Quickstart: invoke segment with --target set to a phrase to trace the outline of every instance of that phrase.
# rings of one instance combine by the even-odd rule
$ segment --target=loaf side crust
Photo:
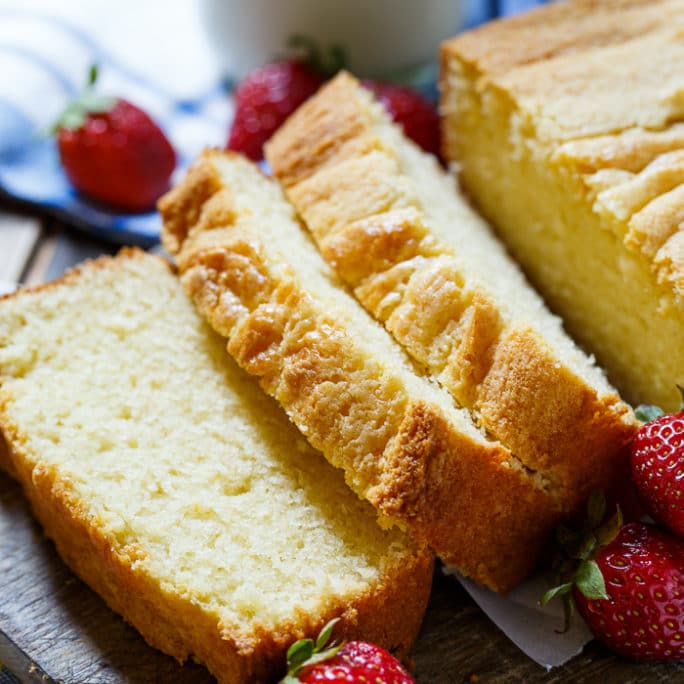
[[[339,321],[334,319],[283,264],[270,262],[257,229],[237,219],[234,225],[218,225],[209,214],[228,214],[219,204],[231,201],[231,194],[218,192],[205,208],[177,257],[183,283],[202,314],[216,330],[228,338],[228,349],[242,367],[259,378],[264,389],[278,400],[314,447],[319,448],[333,464],[344,469],[349,486],[376,507],[383,517],[405,529],[416,541],[429,545],[447,562],[457,566],[463,573],[499,591],[508,591],[532,568],[545,538],[561,516],[556,503],[504,448],[494,442],[478,442],[459,432],[438,407],[412,398],[400,377],[364,354]],[[195,163],[212,169],[214,154],[206,153]],[[228,156],[234,163],[247,164],[244,160]],[[192,174],[183,183],[193,184]]]
[[[467,281],[451,248],[432,234],[397,162],[399,151],[385,144],[374,130],[374,116],[355,79],[342,73],[298,110],[276,134],[266,149],[269,163],[286,188],[287,194],[311,231],[324,257],[350,286],[363,306],[463,405],[471,409],[484,428],[515,454],[528,468],[548,474],[562,509],[573,513],[593,489],[609,486],[624,467],[627,443],[637,427],[629,409],[615,393],[599,397],[597,391],[563,364],[539,333],[523,324],[506,321],[494,298],[476,284]],[[318,167],[313,161],[320,143],[311,132],[322,128],[332,137],[333,121],[341,137],[349,133],[365,141],[348,141],[333,154],[326,150]],[[307,159],[306,167],[300,167],[299,159]]]
[[[245,633],[234,625],[220,623],[220,617],[161,584],[160,580],[139,565],[146,555],[145,549],[136,544],[121,545],[93,515],[86,501],[80,499],[69,479],[55,466],[39,464],[29,448],[30,438],[8,416],[8,407],[12,401],[11,391],[0,383],[0,465],[20,483],[33,511],[68,566],[106,601],[108,606],[139,631],[147,643],[173,657],[181,664],[190,658],[204,664],[219,681],[226,684],[269,681],[284,674],[286,648],[297,639],[314,635],[335,616],[340,618],[334,633],[344,639],[362,638],[377,643],[404,658],[417,636],[429,597],[433,567],[433,554],[419,549],[402,567],[397,567],[372,590],[357,595],[352,602],[341,601],[330,605],[325,614],[312,615],[300,613],[272,628],[256,623],[251,633]],[[78,285],[80,274],[90,269],[109,268],[119,259],[156,259],[172,272],[172,267],[164,258],[151,256],[136,248],[123,248],[116,258],[102,257],[71,270],[58,280],[12,293],[0,299],[16,298],[51,289]]]
[[[575,0],[571,2],[556,2],[512,17],[496,20],[444,42],[441,56],[457,55],[473,64],[477,63],[481,71],[493,77],[520,66],[588,49],[598,44],[605,45],[618,44],[665,26],[674,14],[676,3],[669,0]]]

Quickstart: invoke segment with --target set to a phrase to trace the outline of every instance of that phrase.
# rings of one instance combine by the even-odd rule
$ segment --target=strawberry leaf
[[[98,95],[91,90],[85,90],[76,103],[87,112],[94,113],[101,113],[109,111],[116,103],[116,98]]]
[[[583,536],[581,544],[577,548],[575,552],[571,557],[581,561],[583,561],[589,557],[596,546],[597,541],[593,532],[588,532]]]
[[[556,535],[559,546],[567,557],[574,557],[576,554],[578,549],[582,542],[582,532],[573,530],[564,525],[559,525],[556,530]]]
[[[315,648],[316,652],[323,650],[327,644],[329,640],[333,630],[334,626],[339,622],[340,618],[334,618],[327,623],[323,628],[320,633],[316,641]]]
[[[81,127],[85,122],[85,113],[75,102],[71,102],[66,108],[58,120],[50,129],[50,133],[53,134],[61,129],[70,130],[75,130]]]
[[[98,64],[94,63],[90,65],[88,72],[88,76],[86,82],[86,89],[94,85],[98,77],[99,71]]]
[[[594,560],[588,559],[581,562],[576,572],[575,579],[575,584],[585,597],[589,599],[608,599],[609,597],[606,592],[605,581],[598,565]]]
[[[302,665],[308,667],[316,664],[330,659],[334,657],[341,648],[343,644],[339,644],[332,647],[324,651],[317,653],[315,653]]]
[[[606,507],[606,502],[604,492],[597,490],[591,493],[587,503],[587,516],[585,528],[589,530],[594,530],[602,521],[605,515]]]
[[[302,61],[315,72],[329,79],[338,72],[346,67],[347,63],[346,55],[344,49],[338,45],[332,45],[325,51],[321,51],[319,46],[313,38],[299,34],[291,35],[287,42],[289,48],[298,52]]]
[[[617,510],[609,520],[600,527],[595,532],[597,543],[600,546],[604,546],[612,542],[617,536],[623,524],[623,517],[622,512],[619,506],[617,506]]]
[[[339,45],[332,44],[323,55],[323,73],[331,76],[334,75],[347,66],[347,58],[344,49]]]
[[[287,660],[290,671],[295,671],[299,669],[303,663],[309,659],[314,654],[314,643],[312,639],[300,639],[291,645],[287,652]]]
[[[68,104],[58,119],[47,131],[51,136],[62,130],[76,130],[82,127],[85,123],[89,114],[95,114],[109,112],[115,105],[118,98],[107,97],[96,94],[93,89],[98,75],[97,65],[93,64],[89,69],[85,88],[79,96]]]
[[[653,405],[642,404],[635,409],[635,414],[638,419],[643,422],[649,422],[658,418],[665,414],[663,410],[657,406]],[[683,398],[683,407],[684,405],[684,396]]]
[[[542,607],[546,605],[550,601],[554,598],[561,596],[570,592],[573,586],[573,582],[568,582],[552,588],[547,591],[542,597],[539,602]]]
[[[334,657],[343,645],[343,643],[337,644],[333,643],[329,648],[325,648],[330,639],[333,630],[340,618],[334,618],[325,625],[319,634],[315,642],[309,638],[301,639],[293,643],[287,651],[287,665],[288,669],[286,677],[282,680],[280,684],[290,684],[299,681],[297,675],[302,669]]]

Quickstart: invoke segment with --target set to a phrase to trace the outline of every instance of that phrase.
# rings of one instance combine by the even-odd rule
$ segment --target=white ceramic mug
[[[361,76],[385,76],[408,71],[436,60],[439,43],[458,31],[461,19],[462,0],[203,0],[203,18],[210,37],[216,48],[225,76],[239,79],[249,70],[288,53],[288,41],[292,36],[302,35],[312,39],[323,49],[333,45],[340,45],[345,52],[350,70]]]

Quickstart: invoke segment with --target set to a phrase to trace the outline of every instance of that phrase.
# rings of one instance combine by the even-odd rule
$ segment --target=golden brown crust
[[[355,287],[375,273],[382,273],[399,263],[405,262],[418,256],[431,256],[429,232],[422,224],[421,214],[414,206],[402,209],[394,209],[345,224],[339,231],[322,235],[319,242],[320,250],[323,256],[345,281]]]
[[[166,228],[161,236],[164,247],[172,254],[176,253],[187,236],[187,229],[198,221],[200,212],[206,200],[210,198],[220,188],[214,175],[201,166],[193,166],[189,172],[193,177],[193,192],[190,194],[186,192],[186,186],[182,185],[177,186],[159,200],[158,209],[164,215]]]
[[[404,656],[417,636],[429,596],[434,556],[426,550],[418,550],[400,567],[390,568],[386,577],[373,589],[358,595],[350,602],[340,600],[329,605],[324,614],[297,614],[273,629],[256,625],[253,633],[244,634],[234,625],[222,624],[218,615],[166,587],[139,562],[145,559],[147,550],[134,543],[122,546],[89,509],[87,501],[80,499],[69,477],[62,474],[57,467],[40,463],[40,454],[31,453],[30,439],[9,417],[8,407],[13,400],[10,388],[0,386],[0,465],[19,481],[35,513],[66,563],[118,613],[138,630],[149,644],[183,662],[190,657],[206,665],[218,680],[227,684],[269,681],[283,675],[286,648],[296,639],[316,634],[332,617],[341,617],[335,633],[346,639],[362,638],[375,642]],[[57,281],[28,290],[17,291],[9,297],[23,297],[40,291],[77,285],[81,274],[88,270],[111,267],[112,258],[103,257],[72,270]],[[116,259],[153,258],[136,249],[124,249]]]
[[[560,517],[557,505],[543,489],[543,483],[524,470],[502,446],[465,435],[435,406],[413,398],[401,378],[365,352],[292,273],[280,263],[271,262],[257,229],[237,217],[235,224],[204,232],[192,226],[178,256],[184,285],[202,313],[216,330],[228,337],[228,349],[242,367],[258,377],[265,390],[281,402],[293,420],[332,463],[344,468],[349,485],[422,543],[426,543],[469,576],[502,592],[511,588],[531,569],[546,535]],[[214,168],[210,154],[197,162]],[[193,178],[183,181],[191,187]]]
[[[419,362],[452,393],[459,403],[473,410],[484,428],[533,471],[542,471],[554,486],[553,492],[564,511],[573,511],[590,490],[608,485],[624,465],[626,445],[636,428],[629,409],[615,394],[599,398],[596,390],[562,364],[538,333],[506,319],[496,302],[479,284],[467,282],[452,249],[431,234],[408,178],[402,174],[398,161],[400,151],[389,146],[373,128],[374,115],[355,80],[344,73],[308,101],[305,112],[295,113],[277,133],[267,149],[268,159],[277,174],[280,167],[279,155],[291,160],[299,157],[293,150],[315,144],[310,131],[317,129],[316,119],[326,120],[330,130],[333,115],[342,101],[346,104],[339,127],[375,141],[354,145],[355,154],[338,159],[328,153],[319,169],[309,156],[305,169],[282,176],[288,196],[313,234],[323,254],[353,289],[358,299]]]
[[[637,173],[613,172],[608,175],[603,169],[585,177],[585,182],[594,192],[594,211],[621,226],[623,244],[627,249],[638,252],[648,264],[657,281],[670,286],[681,304],[683,294],[681,285],[684,280],[684,269],[678,257],[679,232],[684,224],[684,139],[682,149],[673,149],[659,154]],[[644,154],[651,149],[646,147]]]
[[[576,510],[592,491],[598,488],[611,488],[625,468],[625,457],[637,424],[627,418],[628,407],[615,395],[600,399],[593,388],[580,381],[574,373],[562,364],[534,332],[523,327],[513,327],[504,336],[494,352],[492,365],[483,383],[478,405],[484,424],[497,426],[495,430],[504,436],[504,443],[516,454],[526,453],[538,470],[550,473],[550,477],[562,490],[565,510]]]
[[[374,141],[366,138],[362,135],[367,125],[355,115],[355,102],[336,97],[336,108],[321,112],[316,103],[305,102],[289,119],[290,125],[299,127],[311,135],[302,135],[302,143],[296,147],[291,146],[287,140],[281,141],[276,135],[266,144],[267,154],[272,160],[272,171],[288,186],[296,183],[309,175],[312,170],[309,164],[316,168],[324,167],[328,159],[337,161],[348,157],[352,158],[373,150]],[[335,89],[340,82],[344,85],[345,74],[343,74],[326,87]]]
[[[604,169],[617,169],[633,173],[639,172],[661,155],[679,149],[684,149],[684,124],[679,123],[662,130],[649,130],[634,128],[616,134],[585,138],[569,141],[559,146],[552,157],[555,161],[571,167],[581,174],[593,174]]]
[[[571,2],[556,2],[516,16],[491,22],[477,29],[463,33],[445,42],[442,47],[442,56],[458,55],[468,63],[477,65],[481,71],[493,75],[504,73],[516,67],[592,48],[597,45],[617,44],[667,25],[676,3],[669,0],[575,0]]]
[[[438,550],[442,559],[478,581],[499,590],[510,589],[535,566],[542,545],[561,517],[544,492],[531,484],[528,477],[499,445],[486,448],[449,426],[442,416],[420,401],[410,406],[392,443],[383,456],[384,468],[380,484],[369,493],[369,500],[388,516],[406,519],[412,534]]]
[[[105,268],[112,258],[106,255],[92,259],[86,260],[64,272],[62,276],[48,282],[20,288],[0,296],[0,301],[12,299],[31,293],[35,293],[52,290],[66,285],[70,285],[78,281],[79,276],[87,270]],[[119,257],[132,259],[143,258],[155,258],[167,268],[173,270],[172,264],[166,259],[158,255],[149,255],[138,247],[122,247],[118,253]]]
[[[684,77],[681,70],[673,67],[684,59],[681,31],[684,26],[684,5],[678,0],[575,0],[551,4],[530,13],[493,23],[450,40],[443,45],[441,82],[444,111],[449,112],[455,99],[473,98],[479,102],[491,91],[508,102],[516,116],[521,116],[539,148],[537,155],[580,177],[587,190],[587,199],[623,240],[627,249],[639,252],[654,275],[654,283],[667,284],[681,306],[684,270],[678,257],[678,237],[667,247],[664,242],[681,229],[682,154],[684,150],[683,101]],[[458,158],[458,133],[447,114],[445,126],[445,155],[452,160]],[[467,75],[470,85],[466,91],[451,78],[453,74]],[[623,83],[631,83],[627,93]]]

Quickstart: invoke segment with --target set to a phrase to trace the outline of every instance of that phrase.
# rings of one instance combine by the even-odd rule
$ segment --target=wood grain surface
[[[66,568],[32,516],[18,485],[0,470],[0,636],[0,658],[22,682],[62,681],[66,684],[207,684],[213,680],[203,668],[193,663],[180,667],[174,660],[147,646],[138,633],[107,608],[104,602]],[[455,580],[444,576],[437,570],[430,603],[422,631],[413,651],[416,678],[419,684],[445,684],[476,681],[482,683],[501,684],[513,682],[604,682],[608,684],[640,684],[684,681],[684,667],[677,665],[635,665],[621,661],[594,643],[566,666],[548,673],[524,656],[487,618]]]

